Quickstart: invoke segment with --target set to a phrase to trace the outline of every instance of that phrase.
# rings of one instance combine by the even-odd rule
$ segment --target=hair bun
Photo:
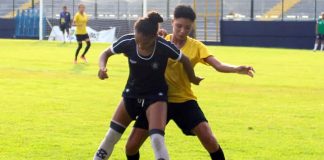
[[[159,13],[155,12],[150,12],[147,16],[149,21],[153,23],[157,23],[155,24],[163,22],[163,19]]]

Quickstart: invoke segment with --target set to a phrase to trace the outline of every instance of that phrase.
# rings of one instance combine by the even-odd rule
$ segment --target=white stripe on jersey
[[[180,54],[179,57],[175,60],[178,61],[182,58],[183,54],[180,50]]]
[[[138,51],[138,47],[136,44],[136,49],[137,55],[138,57],[144,60],[149,60],[154,56],[156,49],[157,44],[155,41],[153,52],[150,57],[146,58],[142,57],[139,53]]]
[[[180,51],[180,53],[179,55],[177,51],[176,51],[171,47],[167,44],[164,43],[160,41],[158,41],[159,43],[169,48],[176,54],[177,54],[178,57],[177,60],[180,60],[182,55]]]
[[[113,48],[110,50],[114,53],[115,53],[114,48],[115,48],[122,43],[126,41],[134,40],[136,38],[129,38],[131,39],[126,39],[121,41],[114,46],[110,47]]]

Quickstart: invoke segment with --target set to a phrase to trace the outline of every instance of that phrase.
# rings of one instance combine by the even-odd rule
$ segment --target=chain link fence
[[[324,0],[147,0],[147,11],[154,10],[159,12],[166,20],[162,26],[171,32],[171,21],[173,12],[176,5],[181,4],[185,4],[193,6],[197,14],[197,20],[195,26],[195,30],[193,34],[198,40],[220,42],[220,20],[261,21],[315,21],[323,10],[324,12]],[[46,18],[46,25],[45,38],[49,35],[52,26],[58,25],[59,20],[59,16],[63,6],[67,6],[69,11],[74,15],[78,9],[78,5],[82,3],[86,6],[86,13],[90,16],[89,26],[94,29],[99,30],[107,29],[112,27],[116,27],[116,37],[133,31],[133,25],[136,19],[143,16],[143,0],[59,0],[43,0],[44,4],[44,15]],[[22,10],[32,8],[39,8],[39,0],[1,0],[0,11],[0,18],[14,18],[18,10]]]

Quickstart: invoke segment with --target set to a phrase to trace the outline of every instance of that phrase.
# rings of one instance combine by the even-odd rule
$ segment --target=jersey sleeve
[[[212,56],[213,55],[209,54],[209,52],[206,45],[205,45],[201,42],[199,42],[198,49],[199,55],[198,53],[199,58],[199,62],[205,64],[207,64],[204,59],[210,57],[208,56]]]
[[[129,47],[131,41],[134,40],[134,37],[129,35],[124,35],[115,42],[113,44],[110,48],[110,49],[114,54],[118,54],[123,53],[127,55],[127,54]]]
[[[182,52],[172,43],[169,41],[164,40],[164,39],[159,37],[160,39],[159,38],[158,42],[164,49],[164,50],[168,56],[170,58],[174,60],[180,61],[178,60],[180,60],[182,56]]]

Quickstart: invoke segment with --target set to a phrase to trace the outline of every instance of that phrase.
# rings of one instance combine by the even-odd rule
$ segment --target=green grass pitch
[[[99,144],[105,134],[114,111],[121,98],[121,93],[128,76],[127,59],[123,56],[113,56],[109,62],[109,80],[102,81],[97,78],[97,65],[99,55],[109,44],[93,44],[88,55],[89,64],[72,65],[76,44],[67,44],[22,40],[0,40],[0,159],[7,160],[35,159],[40,160],[82,160],[91,159]],[[228,160],[324,160],[324,53],[301,50],[234,47],[209,47],[210,52],[224,62],[235,64],[246,64],[253,65],[257,72],[255,78],[233,74],[223,74],[215,71],[210,67],[199,64],[196,68],[196,73],[206,79],[199,86],[194,86],[193,90],[199,98],[199,102],[208,119],[213,130],[225,153]],[[209,156],[196,137],[187,137],[183,135],[172,121],[166,129],[166,143],[172,160],[208,160]],[[111,159],[116,160],[125,160],[124,147],[131,128],[130,126],[116,147]],[[145,160],[153,159],[153,153],[148,140],[141,149],[141,157]]]

